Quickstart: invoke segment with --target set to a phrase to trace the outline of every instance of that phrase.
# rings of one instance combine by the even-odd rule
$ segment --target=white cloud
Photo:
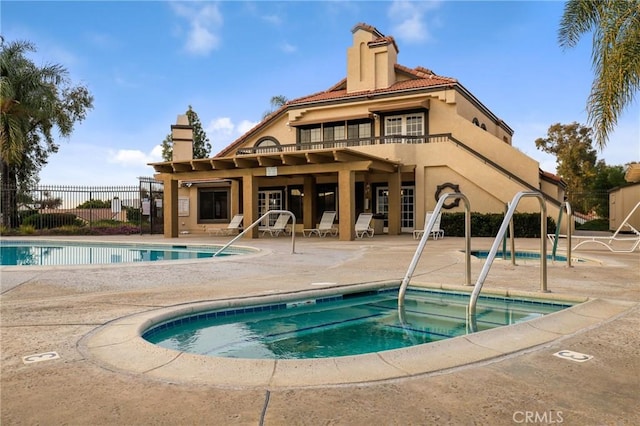
[[[210,133],[215,133],[229,135],[234,131],[234,125],[229,117],[220,117],[212,120],[206,130],[207,133],[212,132]]]
[[[218,48],[220,44],[220,38],[218,34],[223,23],[223,18],[216,3],[171,3],[171,7],[177,16],[188,19],[189,28],[185,47],[188,52],[198,55],[205,55]]]
[[[151,157],[153,162],[157,162],[162,161],[162,146],[160,145],[156,145],[152,150],[150,156]]]
[[[161,148],[159,145],[154,147],[151,153],[144,153],[143,151],[137,150],[122,149],[115,151],[109,151],[108,156],[108,162],[120,165],[124,167],[137,167],[146,165],[148,163],[161,161]],[[158,147],[159,149],[159,155],[158,155]]]
[[[389,7],[387,14],[393,24],[393,28],[391,34],[398,39],[408,42],[422,42],[429,41],[432,37],[429,31],[425,15],[427,11],[438,7],[440,2],[414,2],[403,0],[395,0]]]
[[[242,120],[238,126],[237,125],[238,136],[239,136],[245,133],[257,125],[260,122],[256,121]]]
[[[258,121],[242,120],[237,124],[235,124],[230,117],[219,117],[213,119],[205,129],[205,131],[214,145],[213,152],[221,150],[227,146],[239,137],[257,125]]]
[[[281,25],[282,21],[282,20],[279,16],[275,15],[263,15],[262,18],[262,20],[266,21],[266,22],[271,24],[277,26]]]
[[[286,42],[284,42],[280,45],[280,49],[285,53],[293,53],[297,51],[297,47]]]

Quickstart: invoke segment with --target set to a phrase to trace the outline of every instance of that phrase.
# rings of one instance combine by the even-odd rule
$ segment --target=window
[[[334,184],[318,184],[317,187],[316,212],[332,211],[337,211],[337,186]]]
[[[225,222],[229,220],[230,214],[230,199],[229,188],[200,188],[198,195],[198,220],[202,223],[206,223]]]
[[[324,142],[342,141],[348,139],[359,139],[371,137],[372,131],[372,127],[371,120],[360,120],[326,123],[301,127],[299,129],[299,144],[306,144]],[[340,144],[328,144],[329,147]]]
[[[409,114],[405,114],[385,117],[385,136],[392,136],[396,135],[409,136],[424,136],[424,120],[425,116],[424,113],[411,113]],[[399,139],[397,140],[391,140],[391,142],[398,142],[402,143],[420,141],[413,139]]]
[[[323,135],[323,141],[334,141],[341,140],[345,139],[345,126],[343,122],[338,124],[334,123],[330,123],[328,124],[324,124],[323,129],[324,130]]]
[[[475,116],[472,121],[473,124],[477,126],[479,126],[480,125],[479,121]]]
[[[261,148],[258,152],[277,152],[281,150],[280,144],[275,138],[269,137],[262,137],[255,145],[256,148]]]
[[[302,222],[303,218],[303,196],[304,198],[303,190],[303,186],[289,186],[288,191],[288,210],[292,212],[295,216],[298,222]]]

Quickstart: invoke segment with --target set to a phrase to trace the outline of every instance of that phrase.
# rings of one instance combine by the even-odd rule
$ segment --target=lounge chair
[[[237,232],[242,229],[243,214],[236,214],[229,223],[227,227],[221,228],[205,227],[205,231],[210,235],[231,235]]]
[[[335,211],[325,211],[322,216],[317,228],[307,229],[303,229],[303,236],[309,237],[314,234],[316,234],[320,237],[324,237],[328,234],[335,236],[337,235],[337,229],[333,228],[333,223],[335,219],[336,213]]]
[[[629,223],[630,218],[636,210],[640,208],[640,202],[638,202],[614,233],[609,236],[597,235],[572,235],[571,242],[578,242],[571,250],[575,250],[586,244],[593,243],[599,244],[605,247],[615,253],[633,253],[640,245],[640,232]],[[620,237],[619,234],[626,226],[635,235],[627,237]],[[546,234],[552,245],[555,241],[556,234]],[[567,235],[558,235],[558,239],[567,238]]]
[[[281,233],[288,234],[287,226],[290,216],[287,214],[281,213],[278,217],[276,221],[272,226],[268,226],[261,228],[262,234],[265,235],[268,231],[271,236],[278,237]]]
[[[362,238],[366,235],[371,238],[374,234],[374,229],[370,227],[370,225],[373,215],[372,213],[361,213],[358,217],[355,226],[355,232],[357,238]]]
[[[444,230],[440,228],[441,218],[441,213],[439,213],[436,218],[434,225],[429,235],[435,240],[439,239],[444,237]],[[421,230],[414,230],[413,235],[414,239],[418,239],[424,234],[425,230],[423,229]],[[429,211],[431,212],[427,212],[425,219],[425,227],[427,226],[432,216],[433,216],[433,212]]]

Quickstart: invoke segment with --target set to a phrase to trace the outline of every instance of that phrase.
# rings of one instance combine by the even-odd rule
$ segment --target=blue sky
[[[395,38],[400,51],[397,62],[408,67],[424,66],[443,76],[455,78],[515,131],[513,145],[540,162],[542,168],[555,173],[555,158],[536,150],[534,142],[554,123],[586,122],[586,102],[592,81],[591,38],[588,34],[574,49],[562,50],[557,43],[557,29],[565,2],[556,1],[442,1],[438,2],[376,1],[287,1],[219,2],[199,1],[177,2],[153,1],[2,1],[1,33],[6,41],[31,40],[39,50],[32,57],[37,64],[56,63],[67,67],[73,83],[86,85],[94,96],[94,108],[68,139],[59,139],[60,148],[40,174],[42,184],[89,185],[137,185],[137,177],[154,175],[148,162],[161,161],[159,146],[177,117],[193,105],[213,146],[212,156],[256,124],[270,107],[271,96],[283,95],[291,99],[327,89],[346,76],[346,50],[351,44],[351,28],[362,21]],[[611,166],[640,160],[640,108],[638,99],[625,111],[606,148],[597,155]]]

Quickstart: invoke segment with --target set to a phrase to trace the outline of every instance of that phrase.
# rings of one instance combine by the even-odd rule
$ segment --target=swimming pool
[[[101,242],[79,242],[34,240],[28,241],[10,241],[2,240],[0,244],[0,266],[45,266],[114,264],[210,258],[223,246],[217,245],[199,246],[177,245],[111,243]],[[247,248],[230,248],[217,256],[225,256],[251,253],[254,250]]]
[[[515,251],[515,260],[540,260],[540,253],[536,252],[524,251]],[[486,259],[488,255],[489,251],[481,250],[472,250],[470,254],[480,259]],[[567,256],[555,254],[555,259],[552,254],[547,254],[547,260],[553,260],[563,262],[567,262]],[[500,260],[504,258],[511,260],[511,251],[506,251],[503,256],[503,251],[497,251],[496,255],[495,260]],[[582,259],[572,257],[572,260],[579,261],[585,261]]]
[[[404,348],[469,334],[469,327],[466,312],[470,293],[411,288],[406,295],[404,310],[398,311],[397,288],[381,290],[342,294],[256,305],[250,305],[197,313],[170,319],[155,325],[143,333],[143,338],[162,347],[189,353],[221,357],[259,359],[300,359],[351,356]],[[573,304],[548,300],[524,299],[482,295],[478,301],[476,320],[477,331],[519,323],[570,307]]]

